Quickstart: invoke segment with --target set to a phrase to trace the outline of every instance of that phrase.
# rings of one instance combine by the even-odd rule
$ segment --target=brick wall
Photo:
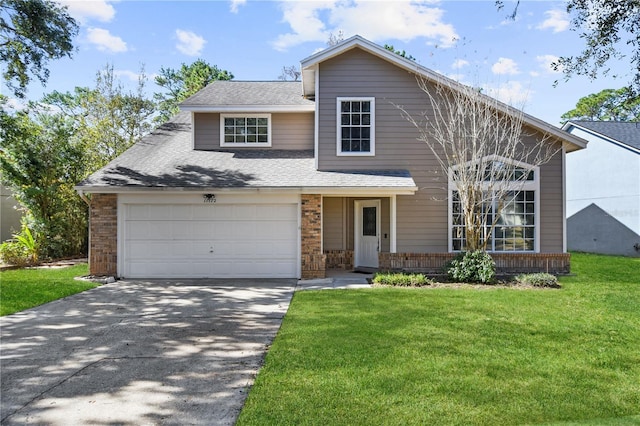
[[[490,253],[496,264],[497,273],[510,274],[540,272],[546,272],[554,274],[570,274],[570,254],[566,253]],[[455,253],[379,253],[379,270],[393,270],[416,271],[428,273],[441,273],[445,264],[455,257]]]
[[[326,260],[326,256],[322,251],[322,195],[301,195],[301,273],[303,279],[321,278],[325,278]]]
[[[90,214],[90,232],[89,255],[89,271],[91,275],[106,275],[113,276],[117,275],[117,194],[93,194],[91,199]]]
[[[353,250],[325,250],[324,253],[326,256],[326,269],[337,269],[350,270],[354,268],[353,261]]]

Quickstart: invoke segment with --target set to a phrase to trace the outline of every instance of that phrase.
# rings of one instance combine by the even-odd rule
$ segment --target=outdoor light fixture
[[[216,199],[215,194],[203,194],[203,199],[204,203],[215,203],[216,201]]]

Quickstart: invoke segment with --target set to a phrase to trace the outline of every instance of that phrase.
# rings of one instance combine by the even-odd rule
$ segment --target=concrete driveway
[[[92,425],[196,424],[234,425],[257,372],[287,310],[296,284],[296,280],[153,280],[149,281],[119,281],[20,313],[1,318],[1,389],[1,424]]]

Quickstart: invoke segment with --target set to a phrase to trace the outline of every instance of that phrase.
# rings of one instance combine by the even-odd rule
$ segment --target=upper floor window
[[[235,115],[221,114],[220,146],[225,147],[236,147],[240,146],[253,147],[271,147],[271,118],[269,114]]]
[[[375,98],[369,97],[359,97],[357,98],[337,98],[337,155],[375,155]]]

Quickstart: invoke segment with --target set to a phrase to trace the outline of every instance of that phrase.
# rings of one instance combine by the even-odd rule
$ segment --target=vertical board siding
[[[259,148],[263,149],[306,150],[314,149],[314,116],[312,112],[305,112],[303,113],[275,113],[271,114],[272,144],[271,148]],[[194,122],[195,149],[206,150],[229,149],[229,147],[220,147],[220,113],[194,113]]]
[[[427,145],[417,140],[418,132],[403,116],[398,106],[404,108],[412,117],[419,119],[422,115],[433,116],[433,112],[426,94],[418,87],[416,76],[358,48],[349,51],[321,63],[319,67],[319,85],[316,103],[319,124],[318,135],[318,162],[320,170],[369,169],[408,169],[419,188],[414,196],[397,196],[397,252],[419,253],[448,251],[448,224],[447,179]],[[336,97],[375,97],[376,102],[375,121],[375,156],[336,156]],[[540,225],[540,252],[561,252],[563,235],[562,176],[561,154],[557,154],[551,162],[541,168]],[[352,248],[353,240],[351,235],[347,248]],[[352,205],[349,211],[349,221],[353,218]]]

